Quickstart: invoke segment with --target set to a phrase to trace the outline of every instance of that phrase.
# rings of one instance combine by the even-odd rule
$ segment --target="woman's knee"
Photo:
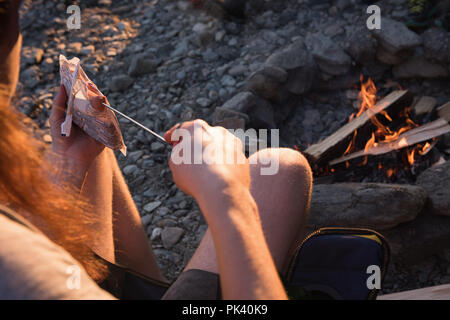
[[[297,178],[310,187],[312,183],[312,174],[311,169],[307,160],[301,153],[293,149],[287,148],[268,148],[259,151],[249,157],[249,160],[252,170],[258,170],[260,175],[276,175],[283,178],[289,176],[290,179]]]

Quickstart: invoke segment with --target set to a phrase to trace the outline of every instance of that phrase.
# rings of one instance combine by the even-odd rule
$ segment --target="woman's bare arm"
[[[242,142],[225,129],[221,127],[210,127],[205,121],[197,120],[181,124],[179,128],[173,128],[166,133],[165,139],[174,145],[171,158],[169,163],[174,180],[179,188],[196,199],[210,228],[216,249],[222,288],[222,294],[225,299],[287,299],[286,295],[264,237],[256,204],[250,192],[250,171],[248,161],[242,152]],[[194,156],[189,163],[179,161],[176,154],[190,154]],[[201,161],[193,161],[195,157],[200,155],[197,150],[202,148]]]
[[[214,241],[218,262],[222,289],[224,299],[288,299],[285,292],[266,242],[258,216],[257,207],[255,202],[249,191],[239,186],[230,185],[215,197],[211,197],[200,200],[199,204],[204,214],[215,218],[208,221]]]

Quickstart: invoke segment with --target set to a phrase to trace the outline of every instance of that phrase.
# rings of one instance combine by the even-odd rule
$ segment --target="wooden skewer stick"
[[[120,115],[139,127],[143,129],[148,132],[154,136],[162,142],[166,144],[170,145],[163,137],[158,134],[140,123],[136,121],[130,117],[126,115],[107,104],[103,103],[104,106],[110,109],[116,113]]]

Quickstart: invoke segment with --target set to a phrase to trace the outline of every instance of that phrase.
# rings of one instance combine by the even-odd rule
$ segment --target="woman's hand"
[[[250,186],[250,173],[248,161],[242,151],[242,142],[236,137],[223,127],[212,127],[202,120],[186,122],[167,131],[164,138],[174,146],[169,163],[175,183],[183,191],[192,196],[201,204],[208,203],[221,202],[230,195],[229,189],[238,190],[248,193]]]
[[[77,165],[87,170],[92,162],[104,149],[104,145],[98,142],[84,132],[77,126],[73,124],[71,129],[71,133],[69,137],[61,136],[61,125],[65,119],[65,115],[67,96],[63,85],[61,85],[53,103],[51,115],[49,119],[52,139],[52,150],[64,160]]]

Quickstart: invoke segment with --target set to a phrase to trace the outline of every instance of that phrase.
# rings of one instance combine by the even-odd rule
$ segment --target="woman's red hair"
[[[49,151],[47,145],[35,138],[33,133],[23,125],[21,114],[9,105],[7,88],[0,87],[0,201],[27,219],[46,234],[50,239],[64,248],[78,261],[82,264],[88,273],[94,280],[99,281],[106,276],[106,266],[96,258],[94,254],[86,244],[89,242],[92,218],[92,212],[87,203],[80,199],[77,191],[67,186],[63,188],[54,184],[50,178],[56,169],[45,160],[44,153]]]

